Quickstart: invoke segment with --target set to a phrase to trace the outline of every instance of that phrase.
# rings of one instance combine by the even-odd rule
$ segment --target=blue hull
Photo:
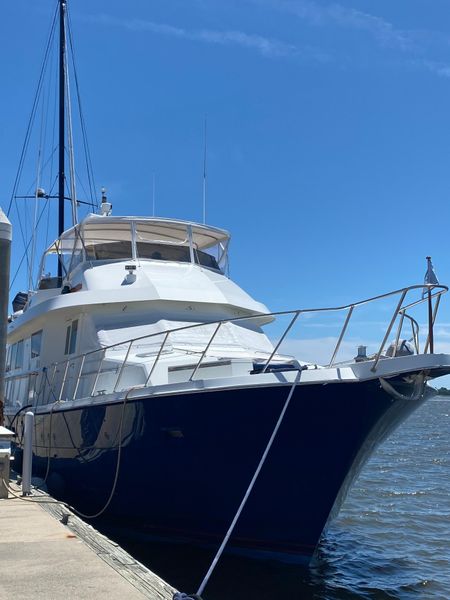
[[[289,392],[291,386],[219,390],[129,399],[124,409],[120,468],[113,498],[103,516],[111,525],[163,539],[205,545],[218,545],[226,532],[253,475]],[[392,399],[376,381],[297,387],[270,453],[230,541],[229,549],[255,557],[304,563],[310,560],[328,520],[338,509],[350,484],[375,446],[420,403]],[[112,404],[96,404],[88,407],[59,409],[50,414],[36,414],[34,472],[43,477],[48,470],[47,483],[51,494],[64,500],[85,514],[95,514],[104,507],[112,490],[117,464],[119,436],[123,402]],[[49,436],[52,440],[50,454],[48,450]]]

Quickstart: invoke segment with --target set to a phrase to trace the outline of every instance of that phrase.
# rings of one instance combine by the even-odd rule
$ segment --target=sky
[[[127,0],[69,0],[78,76],[98,198],[104,185],[116,214],[152,215],[154,178],[156,215],[201,221],[205,115],[207,123],[207,223],[231,231],[230,275],[239,285],[274,311],[319,306],[337,306],[423,282],[427,255],[431,255],[440,283],[449,284],[450,158],[450,0],[358,0]],[[2,93],[0,97],[0,205],[7,210],[56,0],[3,2],[0,35]],[[361,330],[350,335],[348,352],[353,353],[357,343],[380,341],[387,312],[386,306],[369,318],[366,308],[360,318]],[[436,336],[436,348],[450,352],[450,297],[443,300]],[[302,328],[310,346],[318,349],[329,334],[309,322]],[[36,174],[36,156],[24,168],[22,191],[26,191]],[[21,237],[15,227],[13,275],[23,252]],[[20,272],[12,291],[26,286],[26,276]],[[15,207],[10,215],[14,226],[18,211]]]

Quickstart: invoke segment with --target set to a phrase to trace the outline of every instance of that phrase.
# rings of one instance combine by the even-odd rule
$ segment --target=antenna
[[[207,223],[206,222],[206,191],[207,169],[207,119],[205,114],[204,121],[204,145],[203,178],[203,224]]]
[[[152,178],[152,215],[154,218],[155,214],[155,174],[153,171]]]

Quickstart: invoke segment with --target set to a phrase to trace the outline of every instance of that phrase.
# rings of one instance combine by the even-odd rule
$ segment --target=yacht
[[[65,151],[61,151],[59,169],[59,230],[55,241],[44,251],[36,283],[30,290],[16,296],[8,328],[5,424],[16,431],[15,453],[20,468],[25,412],[34,412],[33,472],[44,479],[51,494],[65,501],[87,519],[103,519],[142,536],[215,548],[230,533],[226,549],[258,559],[309,563],[324,530],[339,509],[352,482],[376,446],[426,399],[428,380],[450,373],[450,355],[435,353],[433,335],[439,304],[447,288],[436,283],[419,284],[348,305],[272,312],[231,280],[227,269],[230,237],[227,231],[204,224],[166,218],[114,215],[105,193],[99,211],[84,217],[65,229]],[[304,360],[283,349],[303,318],[330,314],[343,319],[328,360]],[[395,306],[373,354],[361,348],[354,359],[338,360],[355,313],[388,298]],[[65,0],[60,0],[61,31],[64,36]],[[414,317],[414,311],[425,309],[426,320]],[[239,507],[239,516],[233,529],[228,529]],[[64,149],[64,131],[59,139]]]

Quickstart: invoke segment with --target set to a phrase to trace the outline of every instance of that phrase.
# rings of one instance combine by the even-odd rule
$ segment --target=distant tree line
[[[437,394],[443,396],[450,396],[450,390],[444,387],[441,387],[436,389]]]

